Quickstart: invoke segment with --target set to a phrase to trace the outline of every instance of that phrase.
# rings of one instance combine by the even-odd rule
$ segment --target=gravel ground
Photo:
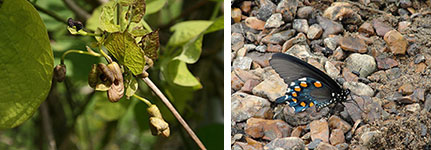
[[[231,84],[231,106],[232,110],[231,129],[231,149],[274,149],[278,148],[289,149],[431,149],[431,1],[410,0],[388,1],[371,1],[367,0],[345,1],[281,0],[263,0],[255,1],[231,0],[232,17]],[[317,112],[314,107],[299,113],[294,113],[291,107],[284,105],[275,105],[274,100],[286,93],[287,85],[270,66],[268,61],[274,53],[282,52],[298,57],[326,73],[344,88],[353,91],[351,97],[357,104],[350,102],[329,106]]]

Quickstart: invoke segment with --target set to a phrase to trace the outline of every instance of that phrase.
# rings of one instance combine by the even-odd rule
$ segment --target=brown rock
[[[358,80],[358,76],[352,73],[352,71],[347,68],[343,68],[342,73],[342,74],[344,78],[347,82],[357,82]]]
[[[403,33],[407,32],[405,31],[411,24],[411,22],[407,21],[401,21],[403,22],[399,22],[398,25],[398,31],[402,33]]]
[[[416,67],[415,72],[419,73],[423,73],[425,70],[427,66],[426,64],[422,62],[422,63],[417,64]]]
[[[369,36],[373,35],[375,34],[374,29],[371,23],[367,22],[363,23],[359,28],[358,31],[362,33],[364,33]]]
[[[336,21],[336,20],[340,20],[344,23],[342,24],[357,24],[361,22],[362,22],[362,20],[360,16],[352,9],[351,8],[351,4],[344,2],[334,2],[333,4],[324,11],[323,16],[327,18]]]
[[[287,137],[285,138],[278,138],[270,142],[264,146],[264,150],[273,150],[277,149],[288,150],[296,150],[296,149],[300,150],[304,150],[305,148],[305,146],[304,141],[299,138],[295,137]]]
[[[253,147],[254,149],[258,150],[262,150],[264,145],[264,144],[253,139],[249,137],[244,138],[246,139],[248,145]]]
[[[367,51],[367,46],[363,40],[359,38],[353,37],[347,36],[349,37],[344,37],[340,39],[339,44],[342,49],[348,51],[359,53],[366,53]]]
[[[318,146],[317,145],[316,150],[338,150],[338,148],[327,143],[321,142],[320,142]]]
[[[303,132],[303,131],[305,127],[303,126],[297,126],[299,127],[295,127],[292,132],[291,135],[291,137],[300,137],[302,132]]]
[[[235,23],[237,23],[241,21],[242,14],[240,13],[242,13],[240,9],[238,8],[233,8],[231,13],[231,17],[232,17]]]
[[[389,58],[381,58],[377,57],[376,60],[378,69],[385,69],[383,70],[389,69],[393,67],[398,66],[398,62],[396,60]]]
[[[250,136],[254,138],[261,138],[267,140],[273,140],[277,138],[288,137],[292,131],[292,127],[285,122],[281,120],[268,120],[257,118],[251,118],[247,120],[247,124],[245,128],[245,133]]]
[[[344,131],[343,131],[340,129],[335,129],[333,130],[332,130],[330,138],[330,141],[331,145],[335,145],[334,146],[338,144],[344,143],[345,141]]]
[[[252,117],[256,116],[256,114],[260,114],[260,116],[258,117],[263,117],[261,114],[267,114],[267,110],[268,112],[270,107],[270,102],[267,100],[263,98],[248,94],[240,92],[235,92],[237,93],[232,94],[231,99],[232,99],[231,106],[232,109],[231,114],[231,120],[235,122],[239,122],[244,121]]]
[[[251,79],[249,80],[247,80],[244,84],[240,90],[241,91],[247,93],[252,93],[252,89],[261,82],[259,80],[255,80]]]
[[[281,52],[282,47],[280,45],[276,44],[269,44],[267,51],[269,52],[273,52],[276,53]]]
[[[328,143],[329,143],[329,133],[328,122],[326,120],[322,119],[318,120],[315,120],[313,121],[309,124],[311,133],[311,138],[313,141],[317,139],[321,139],[323,142]]]
[[[403,84],[398,90],[398,92],[402,93],[404,95],[408,95],[412,94],[414,89],[412,85],[413,84],[407,83]]]
[[[341,60],[345,58],[344,51],[340,48],[338,47],[334,52],[333,57],[337,60]]]
[[[251,9],[252,2],[250,1],[243,1],[240,7],[243,12],[247,14],[250,13]]]
[[[259,30],[263,30],[264,28],[264,26],[266,22],[258,19],[259,18],[253,17],[247,17],[249,18],[245,19],[245,24],[249,27],[253,29]]]
[[[276,98],[280,97],[280,96],[284,95],[287,88],[286,84],[285,84],[283,79],[282,79],[277,75],[273,74],[270,78],[266,78],[265,80],[253,88],[252,93],[255,95],[261,96],[267,98],[271,101],[274,102]]]
[[[309,6],[306,6],[299,8],[297,12],[297,17],[301,19],[308,19],[312,13],[313,11],[313,7]]]
[[[416,99],[416,101],[424,101],[425,99],[425,89],[421,88],[417,88],[419,89],[414,90],[413,95],[412,94],[413,99]]]
[[[334,115],[330,117],[328,121],[329,125],[330,128],[333,129],[339,129],[343,131],[343,134],[346,133],[352,128],[350,124],[340,118],[340,117]]]
[[[377,19],[374,19],[372,23],[373,23],[373,26],[377,34],[378,35],[382,37],[388,32],[393,29],[392,26],[386,24]]]
[[[325,38],[329,36],[330,35],[341,33],[345,30],[344,29],[343,26],[339,23],[325,18],[320,16],[317,16],[316,18],[319,24],[324,30],[322,37]]]
[[[406,52],[408,44],[408,42],[399,32],[395,30],[391,30],[385,34],[384,39],[386,42],[389,48],[393,54],[400,54],[404,55]]]
[[[323,30],[318,24],[314,24],[309,27],[307,35],[308,39],[316,39],[320,38],[321,34],[322,36]]]
[[[233,70],[231,73],[231,88],[236,91],[241,89],[243,87],[244,83],[245,82],[241,80],[234,72]]]
[[[238,33],[232,33],[231,36],[232,40],[231,38],[231,47],[234,52],[235,52],[244,46],[244,40],[245,40],[242,34]]]

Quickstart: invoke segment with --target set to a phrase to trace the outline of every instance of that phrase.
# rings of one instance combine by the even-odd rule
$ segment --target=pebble
[[[312,54],[308,45],[294,44],[296,45],[294,45],[285,52],[285,53],[296,56],[299,58],[307,58],[313,56],[313,54]]]
[[[279,13],[281,13],[285,22],[290,22],[295,18],[297,10],[298,5],[298,1],[296,0],[283,0],[279,2],[276,8],[276,12]]]
[[[238,33],[232,33],[231,36],[231,46],[233,51],[236,51],[243,47],[244,43],[244,36],[243,38],[242,34]]]
[[[260,20],[266,21],[271,15],[272,14],[275,12],[276,6],[272,1],[268,0],[260,0],[261,7],[259,9],[257,13],[256,17]]]
[[[377,57],[376,60],[377,64],[377,68],[381,70],[383,69],[384,70],[389,69],[395,67],[399,65],[397,61],[391,58],[383,58]]]
[[[254,43],[256,40],[256,35],[254,33],[250,32],[246,32],[246,37],[244,37],[252,43]]]
[[[288,40],[284,43],[282,48],[282,52],[286,52],[289,49],[295,44],[297,44],[308,45],[307,40],[307,39],[304,33],[299,33],[297,36]]]
[[[325,38],[323,42],[325,46],[326,47],[332,50],[335,50],[337,48],[338,42],[337,38],[335,37],[327,37],[329,38]]]
[[[270,52],[276,53],[281,52],[282,47],[280,45],[276,44],[269,44],[267,51]]]
[[[333,78],[337,78],[340,73],[340,70],[336,68],[334,64],[329,61],[326,61],[325,66],[326,73],[332,78],[335,79]]]
[[[388,80],[393,80],[397,79],[401,76],[401,72],[399,68],[398,67],[394,67],[396,68],[389,69],[385,71],[385,73],[387,76]]]
[[[405,33],[408,28],[411,24],[411,22],[407,21],[402,21],[398,23],[398,31],[402,33]]]
[[[263,108],[270,108],[270,102],[267,100],[263,98],[256,96],[240,92],[237,92],[232,95],[231,100],[232,98],[231,107],[232,108],[231,115],[232,116],[231,120],[235,122],[239,122],[244,121],[252,117],[256,114],[265,114],[261,112],[269,110]]]
[[[257,51],[264,53],[265,51],[266,53],[267,47],[266,45],[265,45],[260,45],[255,48]]]
[[[333,56],[336,60],[343,60],[345,57],[344,51],[339,47],[335,49]]]
[[[401,104],[410,104],[418,102],[417,100],[416,102],[416,100],[411,97],[413,96],[398,96],[400,97],[395,97],[396,101],[397,102]]]
[[[243,12],[247,14],[250,13],[251,9],[252,2],[250,1],[243,1],[241,6],[240,7]]]
[[[359,54],[355,53],[353,54],[352,54],[345,60],[346,68],[349,68],[349,70],[354,71],[359,71],[360,75],[360,77],[366,77],[375,71],[376,71],[377,67],[376,63],[373,57],[369,55],[363,54]]]
[[[315,24],[314,24],[310,26],[308,30],[307,35],[308,39],[312,40],[320,38],[321,34],[322,36],[323,31],[322,27],[319,26],[321,25]]]
[[[307,33],[309,28],[308,21],[305,19],[295,19],[293,20],[293,24],[292,28],[299,32]]]
[[[412,95],[412,98],[416,100],[417,101],[424,101],[425,99],[425,89],[421,88],[416,88],[418,89],[415,89]]]
[[[343,133],[343,134],[348,132],[353,127],[350,124],[339,117],[335,115],[334,115],[330,117],[328,121],[329,125],[330,128],[333,129],[339,129],[344,132]]]
[[[325,18],[320,16],[318,16],[316,17],[318,24],[322,27],[324,31],[322,35],[322,37],[326,38],[327,37],[330,35],[334,35],[340,33],[342,33],[344,30],[343,26],[339,23]]]
[[[270,35],[265,36],[262,40],[262,43],[269,44],[281,44],[287,40],[291,38],[295,35],[296,31],[293,29],[289,29],[291,30],[288,30],[277,33]]]
[[[329,138],[331,145],[335,145],[334,146],[345,142],[345,140],[344,131],[343,131],[340,129],[336,129],[332,130],[330,137],[330,140]]]
[[[407,8],[412,6],[412,2],[409,0],[400,0],[399,2],[399,6],[401,6],[403,8]]]
[[[259,150],[263,149],[264,144],[261,142],[259,142],[249,137],[244,138],[246,139],[248,145],[252,146],[255,150]]]
[[[399,54],[404,55],[406,52],[408,44],[408,42],[399,32],[395,30],[391,30],[385,34],[384,39],[387,44],[389,49],[390,49],[393,54]]]
[[[297,17],[301,19],[308,19],[311,15],[313,11],[313,7],[311,6],[306,6],[299,8],[297,12]]]
[[[398,92],[399,92],[404,95],[408,95],[412,94],[414,89],[413,90],[413,85],[409,83],[407,83],[403,84],[403,85],[399,87]]]
[[[253,88],[252,93],[255,95],[267,98],[272,102],[273,102],[279,97],[284,95],[287,89],[287,85],[285,84],[283,79],[281,79],[278,75],[274,74],[275,75],[271,75],[271,77],[266,79],[262,82]]]
[[[257,19],[259,18],[253,17],[248,17],[249,18],[245,19],[245,22],[246,26],[247,26],[253,29],[258,30],[263,30],[266,23],[267,22]]]
[[[369,96],[373,96],[374,94],[374,93],[373,89],[369,86],[361,82],[344,82],[343,85],[344,88],[351,90],[351,92],[357,95]]]
[[[332,3],[330,7],[329,7],[324,11],[323,16],[331,20],[338,21],[336,20],[340,20],[344,23],[342,24],[357,24],[361,22],[362,22],[362,20],[360,16],[355,11],[351,9],[351,4],[344,2],[335,2],[333,3]]]
[[[380,136],[381,132],[379,131],[369,131],[364,133],[363,133],[360,138],[360,143],[361,143],[366,146],[370,146],[378,140]]]
[[[266,67],[269,66],[269,58],[273,55],[270,53],[264,53],[256,52],[252,52],[247,54],[248,57],[252,58],[253,62],[258,64],[262,67]]]
[[[265,140],[273,140],[277,138],[287,137],[291,135],[292,127],[285,122],[281,120],[269,120],[257,118],[251,118],[247,120],[247,124],[245,128],[245,133],[250,136],[256,139],[261,138]]]
[[[272,28],[277,28],[284,24],[284,22],[282,20],[282,15],[279,13],[274,13],[276,14],[272,14],[270,18],[267,20],[265,25],[263,26],[267,29]]]
[[[418,112],[420,109],[420,104],[418,103],[413,103],[415,104],[410,104],[405,106],[406,111],[413,113]]]
[[[237,57],[234,61],[232,67],[232,69],[236,69],[237,68],[245,70],[249,70],[251,67],[252,59],[248,57]]]
[[[238,8],[233,8],[231,14],[231,16],[234,21],[234,23],[239,23],[241,20],[242,14],[240,13],[242,13],[240,9]]]
[[[337,149],[340,150],[347,150],[349,147],[350,146],[346,143],[343,143],[336,145]]]
[[[339,42],[341,48],[344,50],[356,53],[366,53],[367,51],[367,46],[365,42],[362,39],[354,37],[348,36],[346,37],[342,37]]]
[[[425,62],[425,56],[422,54],[418,54],[415,56],[414,63],[417,64],[418,64],[422,62]]]
[[[415,71],[415,72],[420,73],[424,73],[425,70],[427,66],[426,64],[422,62],[422,63],[417,64]]]
[[[348,102],[344,102],[345,108],[343,109],[345,109],[352,120],[362,120],[362,116],[361,116],[363,112],[359,109],[357,105],[352,102],[353,103]],[[356,101],[361,108],[362,109],[364,109],[365,101],[368,99],[363,99],[362,97],[358,96],[352,96],[353,100]]]
[[[374,28],[376,32],[376,34],[382,37],[385,36],[386,33],[393,29],[392,26],[388,25],[377,19],[374,19],[372,22]]]
[[[316,149],[317,150],[338,150],[338,148],[334,146],[324,142],[323,142],[319,143],[319,144]]]
[[[321,120],[316,120],[312,121],[309,125],[310,126],[311,138],[314,142],[314,140],[319,139],[326,143],[329,143],[329,131],[328,122],[324,119],[319,119]]]
[[[252,89],[260,83],[260,81],[256,80],[247,80],[241,88],[240,91],[247,93],[252,93]]]
[[[297,126],[299,127],[294,127],[291,133],[291,136],[294,137],[300,137],[302,132],[304,131],[304,126]]]
[[[252,44],[244,44],[244,46],[242,47],[246,48],[247,51],[250,51],[255,49],[256,47],[256,45]]]
[[[297,137],[286,137],[282,138],[278,138],[273,140],[264,146],[264,150],[282,150],[286,149],[287,150],[294,149],[301,150],[305,149],[305,145],[303,140]]]
[[[426,97],[426,99],[424,105],[423,111],[426,112],[430,112],[431,108],[431,94],[428,94]]]
[[[368,36],[371,36],[375,34],[374,29],[371,23],[367,22],[364,23],[359,27],[358,32],[364,33]]]
[[[359,77],[353,73],[350,69],[347,68],[343,68],[342,72],[342,76],[343,76],[346,82],[358,82]]]

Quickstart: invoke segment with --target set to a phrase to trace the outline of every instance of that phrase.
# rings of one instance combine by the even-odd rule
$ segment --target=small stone
[[[235,122],[239,122],[244,121],[252,117],[256,114],[262,114],[261,110],[262,111],[267,111],[269,110],[264,108],[270,108],[270,102],[267,100],[263,98],[248,94],[240,92],[235,92],[237,93],[232,94],[231,99],[232,99],[231,106],[232,109],[231,114],[231,120]]]
[[[271,15],[272,14],[275,12],[276,6],[272,1],[268,0],[261,0],[260,2],[261,6],[258,11],[256,17],[260,20],[266,21]]]
[[[291,135],[291,137],[300,137],[302,132],[303,132],[304,128],[303,126],[299,126],[294,128],[293,129]]]
[[[335,145],[334,146],[338,144],[344,143],[345,141],[344,131],[343,131],[340,129],[335,129],[333,130],[332,131],[330,137],[330,141],[331,145]]]
[[[256,36],[254,33],[250,32],[246,32],[246,37],[245,38],[252,43],[254,43],[255,42],[257,37]]]
[[[251,9],[252,2],[250,1],[243,1],[240,7],[243,12],[247,14],[250,13]]]
[[[277,138],[288,137],[292,131],[292,127],[285,122],[281,120],[269,120],[257,118],[251,118],[247,120],[247,125],[245,128],[245,133],[250,136],[254,138],[261,138],[267,140],[273,140]]]
[[[339,23],[325,18],[320,16],[317,16],[316,18],[319,24],[323,29],[324,31],[322,37],[326,38],[327,37],[330,35],[334,35],[340,33],[342,33],[344,30],[343,26]]]
[[[267,47],[266,45],[265,45],[260,45],[255,48],[257,51],[264,53],[265,51],[266,53]]]
[[[364,145],[366,146],[370,146],[375,143],[376,143],[376,140],[378,140],[380,136],[380,131],[369,131],[364,133],[363,133],[360,138],[360,142]]]
[[[252,93],[252,89],[260,83],[260,81],[256,80],[247,80],[241,88],[240,91],[247,93]]]
[[[346,82],[358,82],[359,78],[358,76],[354,74],[351,70],[347,68],[343,68],[342,72],[342,76],[343,76]]]
[[[294,45],[289,49],[285,52],[288,54],[290,54],[296,56],[300,58],[307,58],[311,56],[313,56],[313,54],[311,52],[309,47],[307,46],[309,45],[303,45],[297,44],[295,45]]]
[[[281,13],[285,22],[290,22],[295,18],[297,10],[298,5],[298,1],[296,0],[283,0],[279,2],[276,8],[276,12],[279,13]]]
[[[238,33],[232,33],[231,38],[231,46],[233,51],[236,51],[243,47],[244,43],[244,36],[243,38],[242,34]]]
[[[308,23],[306,19],[295,19],[294,21],[293,19],[293,24],[292,28],[299,32],[307,33],[309,28],[309,27]]]
[[[339,47],[335,49],[333,56],[336,60],[343,60],[345,57],[344,51]]]
[[[266,23],[264,27],[268,29],[271,28],[277,28],[284,24],[284,22],[282,20],[282,15],[279,13],[274,13],[276,14],[272,14],[270,18],[266,21]]]
[[[297,17],[301,19],[308,19],[311,15],[313,11],[313,7],[311,6],[306,6],[299,8],[297,12]]]
[[[405,9],[401,8],[398,9],[398,14],[402,17],[408,18],[407,17],[409,16],[409,12]]]
[[[255,87],[253,88],[252,92],[255,96],[256,95],[268,98],[271,102],[274,102],[276,98],[277,98],[284,95],[287,89],[287,87],[283,79],[282,79],[277,75],[273,74],[275,75],[271,75],[271,77],[266,79]]]
[[[427,66],[426,64],[422,62],[422,63],[417,64],[416,67],[415,72],[420,73],[424,73],[425,69]]]
[[[410,45],[407,50],[408,55],[412,56],[418,54],[419,52],[419,46],[416,44],[414,43]]]
[[[332,78],[335,79],[333,78],[337,78],[340,73],[340,70],[337,69],[334,64],[329,61],[326,61],[325,66],[326,73]]]
[[[399,22],[398,25],[398,31],[402,33],[405,33],[408,28],[411,24],[411,22],[407,21],[401,21],[403,22]]]
[[[317,150],[338,150],[337,147],[334,146],[324,142],[323,142],[319,143],[319,144],[316,149]]]
[[[361,82],[344,82],[343,85],[344,88],[351,90],[351,92],[357,95],[369,96],[373,96],[374,94],[374,93],[373,89],[369,86]]]
[[[346,143],[343,143],[336,145],[337,149],[340,150],[347,150],[349,147],[350,146]]]
[[[329,143],[329,133],[328,122],[326,120],[322,119],[318,120],[316,120],[312,121],[309,125],[310,126],[311,138],[313,141],[317,139],[319,139],[326,143]]]
[[[395,30],[391,30],[385,34],[384,39],[392,53],[395,54],[399,54],[404,55],[406,52],[408,44],[408,42],[399,32]]]
[[[330,117],[328,121],[329,125],[330,128],[333,129],[339,129],[343,131],[343,134],[348,132],[352,128],[350,124],[339,117],[334,115]]]
[[[364,33],[369,36],[371,36],[375,34],[374,29],[371,23],[367,22],[364,23],[360,26],[358,30],[359,32]]]
[[[396,60],[389,58],[381,58],[377,57],[376,59],[377,63],[377,68],[380,69],[387,70],[385,69],[390,69],[390,68],[398,66],[398,62]]]
[[[407,8],[412,6],[412,2],[409,0],[400,0],[399,2],[399,6],[401,6],[403,8]]]
[[[332,37],[333,38],[326,38],[324,39],[324,43],[325,47],[330,48],[328,49],[334,50],[336,49],[338,44],[338,40],[336,38]]]
[[[269,58],[273,55],[270,53],[262,53],[256,52],[252,52],[247,54],[248,57],[252,58],[253,62],[258,64],[258,65],[262,67],[266,67],[269,66]],[[257,70],[255,69],[256,70],[251,70],[253,71]]]
[[[396,97],[396,102],[400,103],[401,104],[410,104],[418,102],[417,100],[416,102],[416,100],[411,97],[413,96],[403,96],[405,97],[399,96],[401,97]]]
[[[235,134],[232,138],[233,142],[234,141],[240,140],[243,136],[243,134]]]
[[[248,17],[249,18],[245,19],[245,22],[246,26],[247,26],[253,29],[258,30],[263,30],[266,23],[267,22],[257,19],[259,18],[253,17]]]
[[[420,104],[418,103],[413,103],[415,104],[410,104],[405,106],[406,111],[411,112],[411,113],[418,112],[420,109]]]
[[[354,37],[348,36],[349,37],[344,37],[340,39],[339,43],[341,48],[344,50],[357,53],[366,53],[367,51],[367,46],[365,42],[362,39]]]
[[[231,85],[232,89],[236,91],[240,89],[241,89],[244,84],[244,82],[237,76],[238,75],[233,72],[235,71],[232,71],[231,74]]]
[[[240,48],[237,52],[236,58],[237,57],[244,57],[247,52],[247,48],[243,47],[244,48]]]
[[[419,88],[415,90],[414,91],[412,95],[412,98],[416,100],[417,101],[424,101],[425,99],[425,89],[421,88]]]
[[[231,14],[231,16],[234,21],[234,23],[239,23],[241,20],[242,14],[240,13],[242,13],[240,9],[238,8],[233,8]]]
[[[307,35],[308,39],[311,39],[312,40],[320,38],[321,34],[322,36],[323,30],[320,26],[321,25],[315,24],[314,24],[309,27]]]
[[[374,28],[377,34],[378,35],[382,37],[385,36],[386,33],[393,29],[392,27],[384,23],[377,19],[374,19],[372,22]]]
[[[259,142],[249,137],[244,138],[246,139],[248,145],[252,147],[253,147],[253,149],[259,150],[263,149],[264,144],[261,142]]]
[[[385,73],[387,76],[388,80],[394,80],[400,78],[401,74],[401,72],[399,68],[398,67],[394,67],[396,68],[389,69],[385,71]]]
[[[288,30],[274,34],[265,36],[262,40],[262,43],[269,44],[281,44],[287,40],[293,37],[294,36],[296,31],[292,29],[291,29],[289,30]]]
[[[418,64],[422,62],[425,62],[425,56],[422,54],[418,54],[415,56],[414,63],[417,64]]]
[[[281,52],[282,47],[280,45],[276,44],[269,44],[267,51],[270,52],[276,53]]]
[[[284,149],[289,150],[294,149],[303,150],[305,149],[305,145],[303,140],[297,137],[285,137],[283,138],[278,138],[273,140],[266,145],[264,146],[264,150],[282,150]]]
[[[408,83],[406,83],[401,86],[400,87],[398,90],[398,92],[402,93],[404,95],[408,95],[412,94],[414,89],[413,88],[412,84]]]
[[[431,94],[428,94],[426,97],[426,99],[424,105],[423,111],[428,112],[430,112],[431,108]]]
[[[369,55],[364,54],[360,54],[354,53],[355,54],[351,54],[347,59],[346,57],[345,63],[347,68],[352,71],[359,71],[361,77],[365,78],[366,77],[372,73],[377,69],[377,66],[375,61],[373,57]]]
[[[326,9],[323,14],[324,17],[335,21],[338,20],[342,21],[344,25],[345,24],[357,24],[361,22],[362,22],[362,20],[360,16],[352,9],[351,8],[351,4],[344,2],[335,2],[331,4],[331,6]]]
[[[244,46],[242,47],[246,48],[247,51],[250,51],[255,49],[256,47],[256,45],[252,44],[244,44]]]
[[[235,59],[232,66],[232,69],[236,69],[237,68],[245,70],[249,70],[251,66],[252,60],[251,58],[247,57],[239,57]]]

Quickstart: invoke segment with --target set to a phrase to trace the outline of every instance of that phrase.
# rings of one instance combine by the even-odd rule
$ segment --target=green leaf
[[[224,27],[224,18],[225,17],[221,16],[219,17],[215,20],[213,24],[206,29],[205,34],[206,34],[220,30],[222,30]]]
[[[35,8],[27,0],[3,0],[0,9],[0,27],[3,29],[0,33],[0,69],[2,72],[0,75],[0,128],[11,128],[21,124],[32,116],[39,106],[47,97],[51,87],[51,83],[53,72],[53,62],[54,60],[46,28]]]
[[[106,92],[103,92],[101,96],[96,97],[94,106],[95,112],[96,114],[102,118],[107,121],[111,121],[120,119],[126,112],[129,104],[130,102],[130,100],[126,100],[124,97],[119,100],[119,102],[113,103],[109,101],[106,95]]]
[[[190,41],[182,47],[182,51],[181,54],[174,58],[185,62],[189,64],[192,64],[196,62],[199,58],[201,54],[202,48],[203,33]]]
[[[159,49],[160,44],[159,41],[159,37],[158,30],[154,31],[145,35],[142,39],[142,48],[146,56],[153,60],[157,59],[157,53]]]
[[[120,33],[116,32],[118,33],[113,33],[109,35],[104,43],[106,45],[104,45],[107,49],[119,62],[119,63],[123,64],[135,75],[141,74],[143,72],[145,64],[144,52],[143,51],[135,42],[134,38],[128,33],[127,32],[123,33]]]
[[[161,9],[163,8],[167,1],[168,0],[149,0],[147,3],[148,5],[146,13],[147,15],[152,14],[157,12]]]
[[[170,28],[171,31],[174,31],[174,33],[170,38],[167,45],[172,46],[179,46],[184,44],[191,40],[202,33],[203,32],[213,23],[213,21],[199,20],[194,20],[192,21],[187,21],[179,23],[175,25]]]
[[[120,30],[120,25],[118,25],[115,23],[115,19],[114,15],[117,13],[115,13],[116,3],[113,1],[107,3],[103,6],[101,15],[100,16],[100,28],[104,31],[111,32],[119,32]]]
[[[125,94],[127,99],[128,99],[132,96],[134,95],[138,88],[138,84],[137,80],[133,77],[131,73],[127,73],[125,77],[124,76],[125,83],[124,81],[125,90]]]
[[[192,87],[196,89],[200,89],[202,86],[198,80],[194,77],[188,69],[185,62],[178,60],[172,60],[167,66],[166,70],[163,71],[165,76],[169,80],[173,83],[177,85],[188,87]]]

